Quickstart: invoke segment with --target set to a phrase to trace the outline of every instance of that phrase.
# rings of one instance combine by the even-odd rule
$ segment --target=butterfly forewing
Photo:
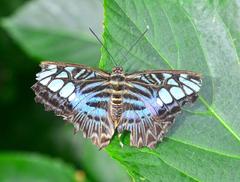
[[[74,124],[76,130],[81,129],[85,137],[90,138],[100,149],[108,144],[114,132],[113,122],[109,119],[108,110],[110,101],[108,80],[109,74],[101,71],[95,70],[85,66],[81,65],[47,62],[41,63],[42,71],[36,75],[38,82],[32,86],[32,88],[36,95],[35,99],[36,101],[44,104],[46,110],[53,110],[56,115],[64,117],[64,119]]]
[[[201,85],[200,75],[187,71],[146,71],[128,75],[126,77],[126,84],[125,91],[123,95],[123,110],[121,120],[118,126],[118,131],[129,130],[131,133],[130,137],[131,145],[138,147],[147,146],[151,148],[155,147],[157,141],[161,140],[168,130],[174,121],[176,114],[180,112],[182,106],[186,103],[191,103],[195,101]]]

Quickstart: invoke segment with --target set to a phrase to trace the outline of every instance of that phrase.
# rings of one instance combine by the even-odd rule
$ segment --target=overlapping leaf
[[[101,33],[102,29],[101,23],[102,17],[102,12],[101,3],[96,1],[74,0],[67,1],[61,0],[54,0],[50,1],[46,0],[34,0],[36,1],[31,1],[21,9],[18,10],[13,16],[8,18],[3,21],[3,25],[14,38],[26,51],[26,52],[40,60],[52,60],[79,63],[83,64],[87,61],[90,66],[97,66],[98,60],[100,56],[100,46],[89,32],[88,28],[92,27],[97,33]]]

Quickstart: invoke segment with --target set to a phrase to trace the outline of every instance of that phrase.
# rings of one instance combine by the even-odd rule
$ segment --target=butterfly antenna
[[[130,52],[134,47],[143,37],[147,32],[149,30],[149,26],[147,25],[145,30],[139,37],[131,46],[124,57],[126,58]]]
[[[117,66],[117,65],[113,57],[108,50],[104,45],[102,42],[93,30],[89,27],[90,32],[92,33],[99,42],[109,55],[111,58],[114,65]]]

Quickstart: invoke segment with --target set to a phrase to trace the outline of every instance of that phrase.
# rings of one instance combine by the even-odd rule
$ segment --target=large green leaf
[[[102,17],[102,10],[101,3],[94,0],[71,0],[67,1],[61,0],[35,0],[30,2],[17,11],[14,15],[4,20],[3,25],[16,41],[18,41],[25,51],[31,55],[41,60],[54,60],[81,63],[87,63],[92,66],[96,66],[100,57],[100,47],[96,40],[89,32],[88,27],[92,27],[97,33],[101,33],[102,29],[101,23]]]
[[[104,43],[117,62],[128,72],[150,69],[181,69],[192,70],[203,74],[203,86],[201,90],[199,99],[192,108],[186,106],[183,112],[177,119],[175,124],[166,138],[156,149],[152,150],[146,148],[140,149],[133,148],[128,146],[128,137],[123,141],[127,144],[121,149],[116,138],[106,150],[110,155],[124,165],[135,180],[158,181],[240,181],[240,121],[239,104],[240,96],[239,92],[240,86],[239,46],[240,40],[240,23],[239,19],[240,9],[238,0],[213,1],[185,0],[105,0],[105,17]],[[102,49],[101,67],[109,71],[113,65],[109,55]],[[144,37],[132,50],[126,60],[123,56],[142,32],[146,29],[147,24],[150,29]]]
[[[0,182],[11,182],[15,181],[22,182],[31,182],[33,181],[38,182],[43,181],[54,182],[58,181],[59,182],[71,182],[76,181],[76,171],[69,165],[65,164],[58,160],[54,160],[49,158],[34,154],[7,153],[2,153],[0,156]]]

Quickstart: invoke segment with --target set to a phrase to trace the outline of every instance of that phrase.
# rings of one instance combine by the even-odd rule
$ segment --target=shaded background
[[[31,10],[31,6],[41,10],[41,1],[15,0],[2,0],[0,4],[0,13],[2,25],[0,29],[0,102],[1,122],[0,133],[1,137],[0,142],[0,181],[5,181],[25,179],[24,181],[38,180],[34,176],[35,173],[31,171],[34,165],[29,154],[40,157],[39,160],[41,164],[41,156],[46,160],[50,160],[50,169],[51,167],[51,162],[58,162],[71,168],[74,174],[73,180],[84,181],[129,181],[129,178],[124,169],[112,159],[103,151],[98,151],[96,147],[92,145],[89,140],[82,139],[82,134],[73,135],[73,126],[65,125],[61,118],[56,117],[52,112],[45,112],[43,106],[34,102],[34,95],[30,87],[35,83],[35,74],[40,70],[38,66],[39,62],[44,59],[72,60],[72,62],[83,63],[97,67],[100,56],[100,47],[87,30],[88,26],[93,27],[99,35],[102,31],[102,3],[97,1],[92,4],[84,4],[87,0],[81,2],[81,11],[75,10],[80,13],[73,15],[80,18],[75,19],[81,26],[71,27],[70,25],[75,25],[71,18],[66,18],[64,23],[69,22],[69,27],[63,27],[63,30],[67,28],[73,30],[76,34],[71,39],[65,40],[63,35],[61,38],[56,39],[54,32],[43,34],[39,37],[39,41],[45,38],[50,46],[54,48],[62,41],[66,45],[57,51],[48,48],[44,49],[44,44],[39,47],[35,47],[31,45],[31,40],[37,42],[35,34],[29,31],[23,36],[23,40],[27,40],[25,44],[15,37],[20,32],[15,25],[27,23],[31,28],[33,20],[39,21],[37,18],[45,15],[41,14],[30,15],[35,11]],[[46,16],[42,26],[49,20],[47,27],[57,25],[55,28],[61,32],[61,25]],[[74,49],[75,53],[69,52],[63,53],[64,49]],[[25,163],[24,159],[28,159],[29,168],[24,168]],[[30,14],[26,20],[26,14],[20,15],[25,11]],[[50,171],[42,171],[38,174],[43,177],[42,173],[52,172]],[[45,179],[55,181],[56,179],[51,179],[47,175]],[[69,181],[69,179],[61,178],[62,181]],[[14,14],[20,7],[20,13]],[[9,17],[11,14],[11,18],[6,21],[5,17]],[[59,19],[59,20],[64,17],[54,17]],[[79,35],[79,39],[75,38]],[[32,177],[29,173],[33,173]]]

